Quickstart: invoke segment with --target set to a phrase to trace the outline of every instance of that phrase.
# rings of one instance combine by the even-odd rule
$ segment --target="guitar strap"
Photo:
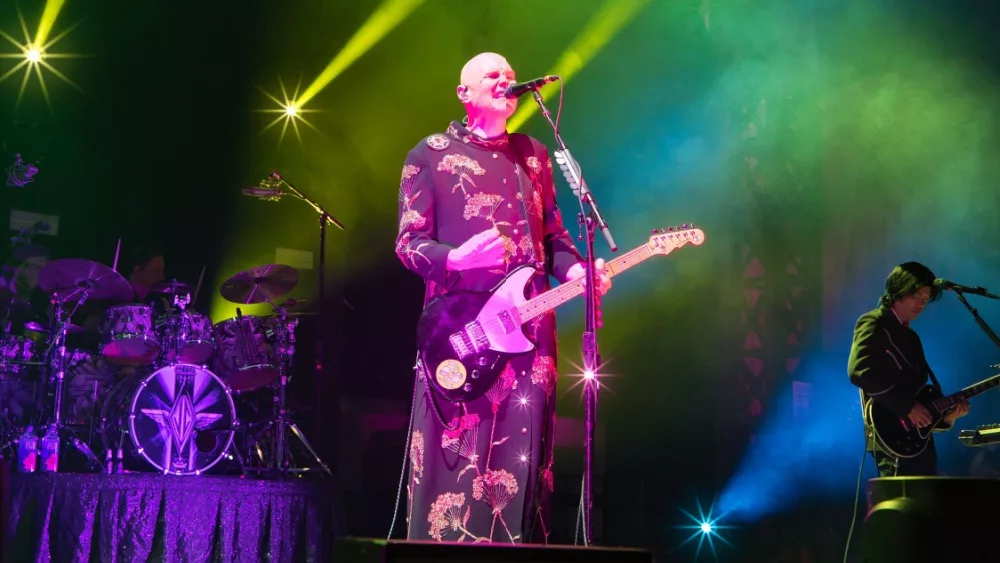
[[[535,241],[532,230],[532,217],[528,212],[528,202],[533,200],[534,188],[531,184],[525,157],[519,145],[522,139],[530,145],[529,137],[518,135],[512,135],[510,145],[515,161],[515,173],[518,179],[518,185],[522,215],[525,219],[528,238],[532,242],[530,252],[529,261],[537,268],[544,268],[544,264],[540,264],[535,252]]]

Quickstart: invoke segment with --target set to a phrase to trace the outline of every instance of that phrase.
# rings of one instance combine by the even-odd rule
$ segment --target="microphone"
[[[934,280],[934,287],[941,290],[949,290],[954,291],[957,293],[965,293],[982,296],[994,299],[1000,299],[999,297],[991,293],[985,288],[977,286],[967,286],[955,283],[944,279],[938,278]]]
[[[268,201],[277,201],[282,196],[287,194],[279,189],[269,188],[249,187],[251,188],[244,188],[242,191],[244,195],[256,197]]]
[[[522,83],[516,83],[510,84],[504,91],[505,98],[516,98],[530,91],[534,91],[547,84],[561,79],[558,75],[549,75]]]
[[[283,181],[277,172],[272,172],[263,180],[259,182],[257,186],[246,188],[242,190],[245,195],[256,197],[265,201],[278,201],[281,196],[286,195],[286,193],[280,189],[281,184]]]

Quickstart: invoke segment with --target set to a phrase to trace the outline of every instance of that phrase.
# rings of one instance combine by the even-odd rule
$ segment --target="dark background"
[[[643,243],[652,228],[693,221],[706,231],[706,245],[654,261],[618,280],[603,305],[608,327],[601,336],[610,389],[602,395],[596,530],[599,542],[674,550],[687,536],[685,511],[751,499],[718,555],[745,561],[835,557],[849,525],[861,441],[855,393],[844,381],[844,366],[853,320],[874,305],[890,267],[909,258],[925,261],[941,276],[991,287],[997,285],[996,59],[992,3],[924,1],[841,6],[834,2],[652,2],[568,82],[562,133],[585,169],[623,250]],[[33,184],[0,192],[0,207],[59,216],[59,236],[38,238],[54,258],[81,257],[111,265],[119,237],[124,255],[145,244],[163,248],[169,276],[194,283],[205,266],[205,285],[196,306],[219,322],[233,312],[217,295],[221,282],[243,268],[275,262],[275,247],[312,251],[314,263],[290,297],[314,300],[319,229],[315,214],[300,202],[263,203],[239,193],[275,169],[346,224],[327,233],[326,366],[318,381],[310,371],[316,320],[302,321],[292,392],[308,435],[338,472],[351,532],[379,537],[387,532],[403,453],[422,282],[400,266],[393,253],[399,171],[407,149],[462,115],[452,93],[463,61],[484,49],[504,53],[524,79],[544,74],[599,9],[600,2],[427,1],[311,100],[299,140],[290,127],[279,144],[280,125],[261,132],[274,116],[257,110],[277,107],[262,94],[311,83],[379,4],[309,0],[281,3],[251,2],[65,3],[51,35],[80,24],[49,50],[87,56],[51,61],[80,91],[47,72],[48,105],[34,76],[15,110],[21,72],[0,83],[0,153],[5,167],[17,152],[42,170]],[[554,542],[572,543],[581,458],[579,392],[570,388],[579,350],[582,303],[561,308],[560,431]],[[944,385],[962,387],[987,376],[998,355],[957,302],[945,299],[919,327]],[[972,454],[949,435],[941,448],[949,474],[967,474]],[[979,401],[964,427],[1000,420],[994,397]],[[0,28],[20,41],[17,7],[0,7]],[[18,3],[30,32],[36,29],[43,1]],[[551,145],[551,134],[536,115],[521,129]],[[568,210],[576,203],[560,183],[559,203]],[[18,61],[0,58],[0,76]],[[989,322],[997,311],[991,302],[981,310]],[[677,551],[693,558],[694,543]]]

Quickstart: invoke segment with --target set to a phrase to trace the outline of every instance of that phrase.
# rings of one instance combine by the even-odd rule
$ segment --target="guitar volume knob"
[[[480,372],[477,370],[473,370],[471,374],[471,378],[474,379],[478,379],[480,376]]]

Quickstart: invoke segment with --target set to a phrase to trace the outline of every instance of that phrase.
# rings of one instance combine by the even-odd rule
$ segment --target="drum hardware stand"
[[[302,473],[319,470],[332,477],[332,472],[321,458],[295,422],[288,416],[286,400],[286,389],[289,378],[287,371],[293,358],[295,341],[294,332],[298,320],[287,320],[287,311],[282,307],[274,307],[275,313],[279,323],[276,332],[276,345],[278,349],[279,363],[279,380],[276,405],[276,415],[274,423],[276,427],[275,464],[280,476],[290,473]],[[288,432],[290,430],[308,452],[315,463],[319,465],[319,469],[306,467],[300,468],[290,468],[291,455]]]
[[[65,344],[68,325],[68,319],[72,318],[77,309],[85,303],[89,295],[89,287],[82,286],[60,299],[58,292],[52,294],[50,302],[50,325],[55,327],[50,337],[50,342],[43,358],[48,359],[52,355],[49,361],[43,362],[48,369],[50,377],[54,370],[54,390],[53,411],[50,415],[50,426],[55,426],[58,434],[62,436],[66,431],[62,421],[62,406],[66,365],[66,349]],[[74,434],[64,441],[88,459],[89,465],[99,468],[100,464],[92,450]],[[62,306],[79,296],[70,314],[66,315]]]
[[[294,354],[294,330],[298,320],[287,320],[287,311],[282,307],[274,305],[269,299],[265,301],[272,306],[278,325],[275,330],[276,336],[275,345],[278,351],[278,367],[279,373],[277,394],[274,398],[274,418],[263,423],[263,429],[254,435],[252,449],[255,449],[259,458],[280,476],[296,473],[320,471],[332,477],[332,471],[322,459],[296,423],[287,414],[286,389],[289,378],[287,372]],[[291,467],[291,453],[288,433],[289,429],[298,440],[319,467]],[[274,428],[274,447],[270,460],[265,459],[267,457],[261,450],[258,437],[269,428]]]

